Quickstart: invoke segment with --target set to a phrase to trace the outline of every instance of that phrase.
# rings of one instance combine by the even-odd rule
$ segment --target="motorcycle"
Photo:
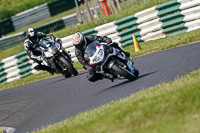
[[[84,56],[85,60],[87,60],[92,68],[97,73],[102,74],[103,77],[109,79],[113,82],[115,78],[116,79],[123,79],[125,78],[131,81],[135,80],[138,76],[139,75],[139,71],[133,66],[134,62],[129,58],[125,56],[125,54],[121,51],[117,49],[104,44],[100,44],[98,41],[94,41],[88,45],[85,51]]]
[[[73,61],[72,61],[70,56],[61,45],[62,44],[57,43],[54,36],[51,34],[52,35],[43,38],[39,41],[39,45],[42,53],[42,56],[44,60],[43,62],[47,64],[57,73],[61,73],[65,78],[69,77],[73,75],[78,75],[78,73],[76,69],[75,69],[73,65]]]

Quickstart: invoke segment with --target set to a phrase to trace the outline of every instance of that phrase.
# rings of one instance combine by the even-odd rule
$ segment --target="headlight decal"
[[[101,61],[104,59],[104,49],[103,45],[99,45],[101,46],[97,45],[97,50],[93,56],[94,57],[90,57],[89,59],[90,65],[92,65]]]

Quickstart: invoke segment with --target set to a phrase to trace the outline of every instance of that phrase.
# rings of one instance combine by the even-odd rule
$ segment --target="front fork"
[[[71,60],[71,56],[70,51],[66,51],[63,47],[61,48],[63,52],[61,53],[62,55],[67,57],[71,62],[72,63],[74,62]]]

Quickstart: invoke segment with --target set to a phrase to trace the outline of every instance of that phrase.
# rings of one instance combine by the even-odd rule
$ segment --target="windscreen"
[[[98,41],[95,41],[91,43],[87,46],[85,50],[84,57],[87,61],[88,59],[88,58],[93,56],[96,51],[96,45],[100,44],[99,43]]]
[[[50,47],[53,41],[49,38],[45,37],[46,38],[42,38],[39,43],[41,46],[46,48]]]

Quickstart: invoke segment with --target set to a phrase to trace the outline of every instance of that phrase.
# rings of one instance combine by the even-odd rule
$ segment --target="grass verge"
[[[125,48],[125,51],[127,51],[131,53],[131,58],[132,58],[148,54],[152,53],[166,49],[183,45],[190,43],[195,42],[200,40],[200,36],[199,35],[200,29],[198,30],[187,33],[184,33],[179,35],[168,37],[162,39],[146,42],[140,43],[141,48],[142,48],[140,52],[134,53],[134,46],[132,45]],[[60,75],[58,74],[51,76],[47,72],[43,72],[41,73],[36,75],[32,75],[18,80],[0,85],[0,90],[2,90],[18,86],[37,81],[51,77],[52,77]],[[82,66],[77,62],[75,62],[74,65],[77,70],[83,70]]]
[[[79,114],[66,120],[44,128],[36,133],[64,133],[68,132],[73,133],[134,133],[132,132],[142,133],[196,133],[200,132],[200,126],[199,128],[200,118],[200,83],[199,85],[200,77],[200,69],[180,78],[179,78],[172,82],[166,83],[161,84],[151,88],[139,92],[127,98],[116,101],[100,107],[96,109]]]

